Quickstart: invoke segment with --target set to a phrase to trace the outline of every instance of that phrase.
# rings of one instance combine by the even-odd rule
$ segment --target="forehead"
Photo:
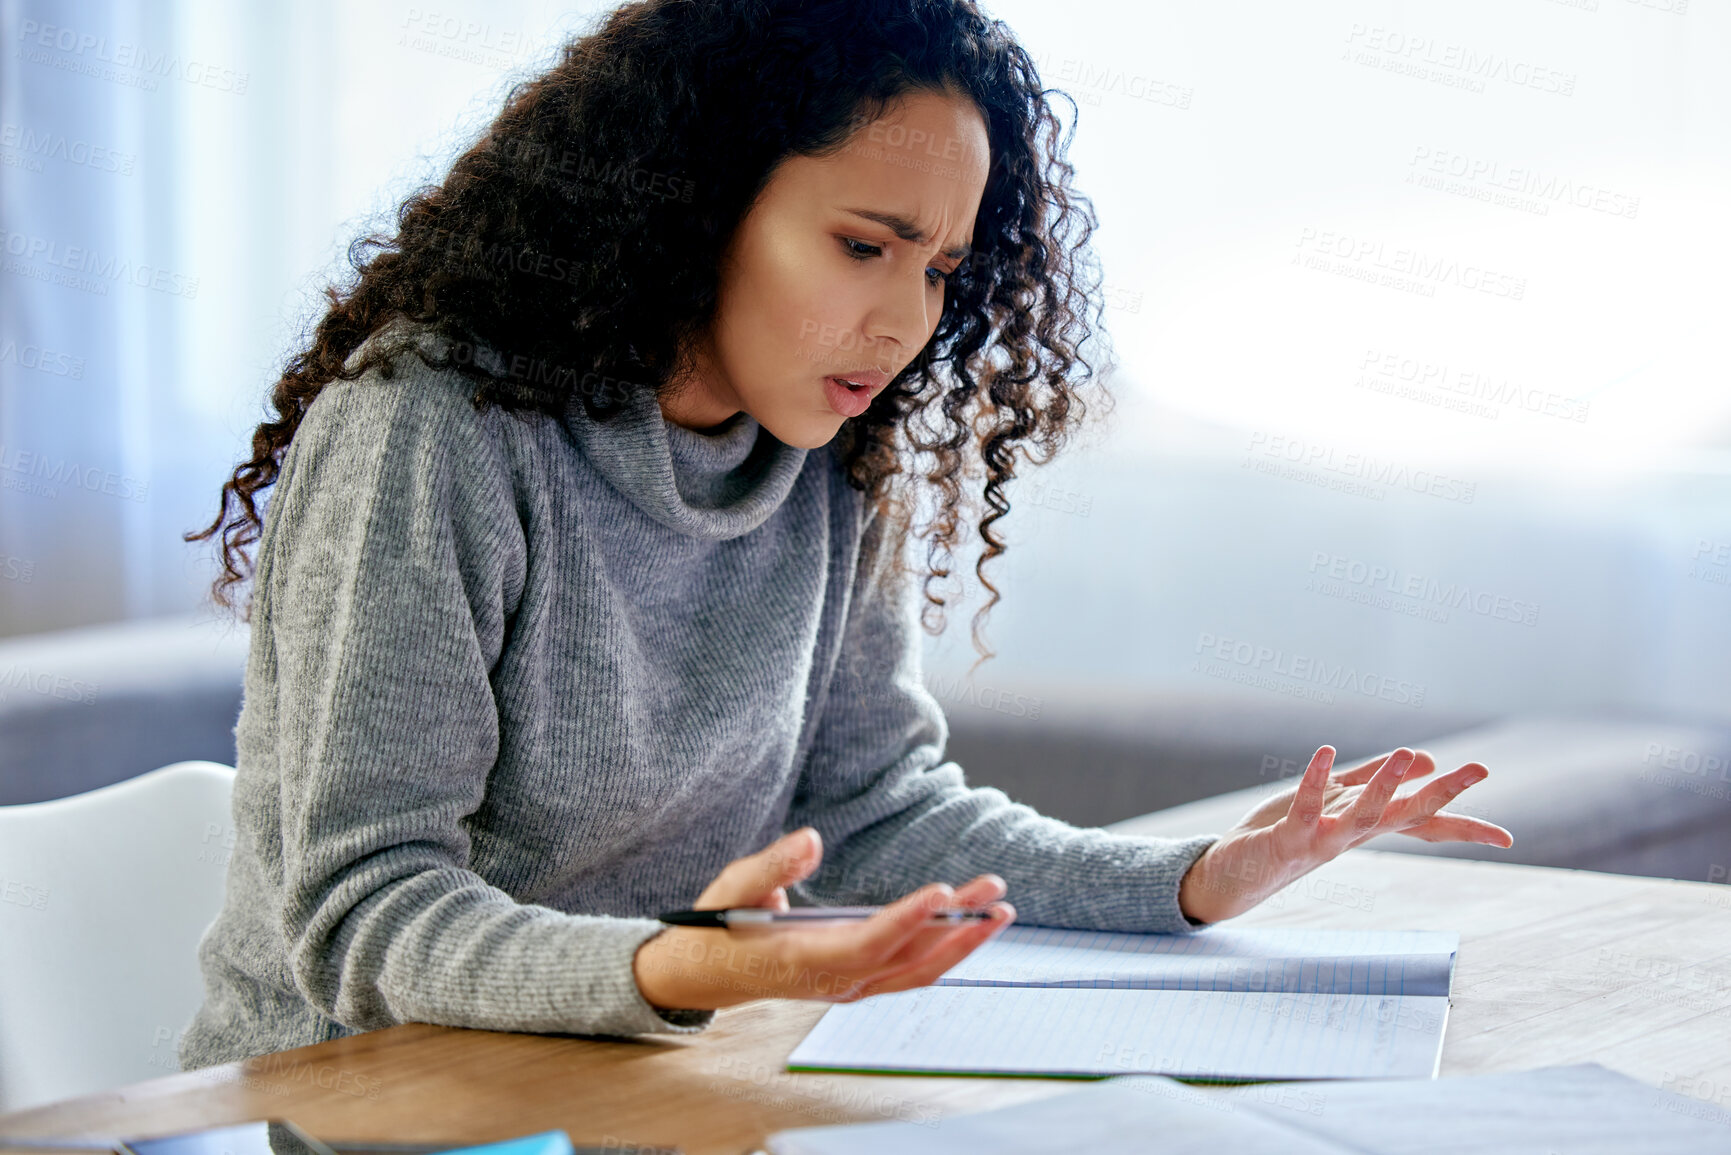
[[[989,174],[989,138],[982,113],[964,96],[923,92],[905,94],[886,109],[881,117],[858,128],[840,150],[826,157],[790,157],[779,174],[803,197],[810,197],[829,209],[865,207],[902,216],[916,223],[933,240],[947,245],[967,238]]]

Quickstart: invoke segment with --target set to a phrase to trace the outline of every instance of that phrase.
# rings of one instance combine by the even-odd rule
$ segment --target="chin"
[[[839,418],[833,423],[826,423],[820,420],[795,424],[794,428],[784,429],[765,427],[780,440],[792,447],[813,450],[821,448],[832,442],[839,431],[841,422]]]
[[[809,416],[775,415],[768,420],[758,417],[759,424],[782,442],[792,447],[813,450],[829,444],[836,436],[844,419],[838,414],[833,414],[827,420],[821,412]]]

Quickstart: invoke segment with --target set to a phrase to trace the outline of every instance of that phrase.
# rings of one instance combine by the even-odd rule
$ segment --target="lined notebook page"
[[[1005,986],[1009,985],[1447,996],[1459,939],[1454,932],[1206,928],[1190,934],[1164,935],[1069,930],[1014,924],[936,980],[941,985]]]
[[[1210,928],[1184,935],[1128,934],[1013,925],[939,978],[934,986],[832,1007],[788,1058],[789,1069],[1091,1076],[1148,1073],[1215,1080],[1429,1077],[1437,1070],[1458,936],[1453,933]]]
[[[1140,1073],[1239,1080],[1276,1079],[1431,1077],[1436,1071],[1448,1009],[1447,997],[1437,996],[1151,990],[1123,988],[946,985],[885,994],[830,1008],[788,1058],[787,1069],[1094,1076]]]

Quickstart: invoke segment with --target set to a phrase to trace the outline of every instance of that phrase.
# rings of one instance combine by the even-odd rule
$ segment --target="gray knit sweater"
[[[259,550],[233,809],[237,833],[222,911],[199,945],[205,1000],[180,1040],[184,1070],[412,1021],[512,1031],[616,1035],[701,1031],[714,1012],[656,1010],[637,991],[631,962],[662,910],[689,906],[725,864],[806,823],[818,828],[827,851],[819,873],[795,893],[810,902],[882,903],[926,883],[1000,873],[1023,922],[1096,929],[1183,931],[1177,883],[1211,838],[1170,841],[1076,828],[964,781],[962,768],[944,759],[946,718],[922,682],[917,590],[876,546],[885,533],[830,451],[787,447],[743,412],[712,436],[670,424],[645,394],[614,422],[594,423],[576,401],[562,418],[473,410],[467,380],[400,357],[397,376],[331,383],[305,412],[268,505]]]

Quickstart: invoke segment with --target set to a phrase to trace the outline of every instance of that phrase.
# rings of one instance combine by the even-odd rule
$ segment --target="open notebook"
[[[1387,932],[1214,928],[1181,935],[1094,933],[1014,924],[929,986],[832,1007],[788,1057],[788,1070],[1093,1077],[1142,1073],[1215,1080],[1431,1077],[1438,1067],[1458,936],[1451,932]]]

